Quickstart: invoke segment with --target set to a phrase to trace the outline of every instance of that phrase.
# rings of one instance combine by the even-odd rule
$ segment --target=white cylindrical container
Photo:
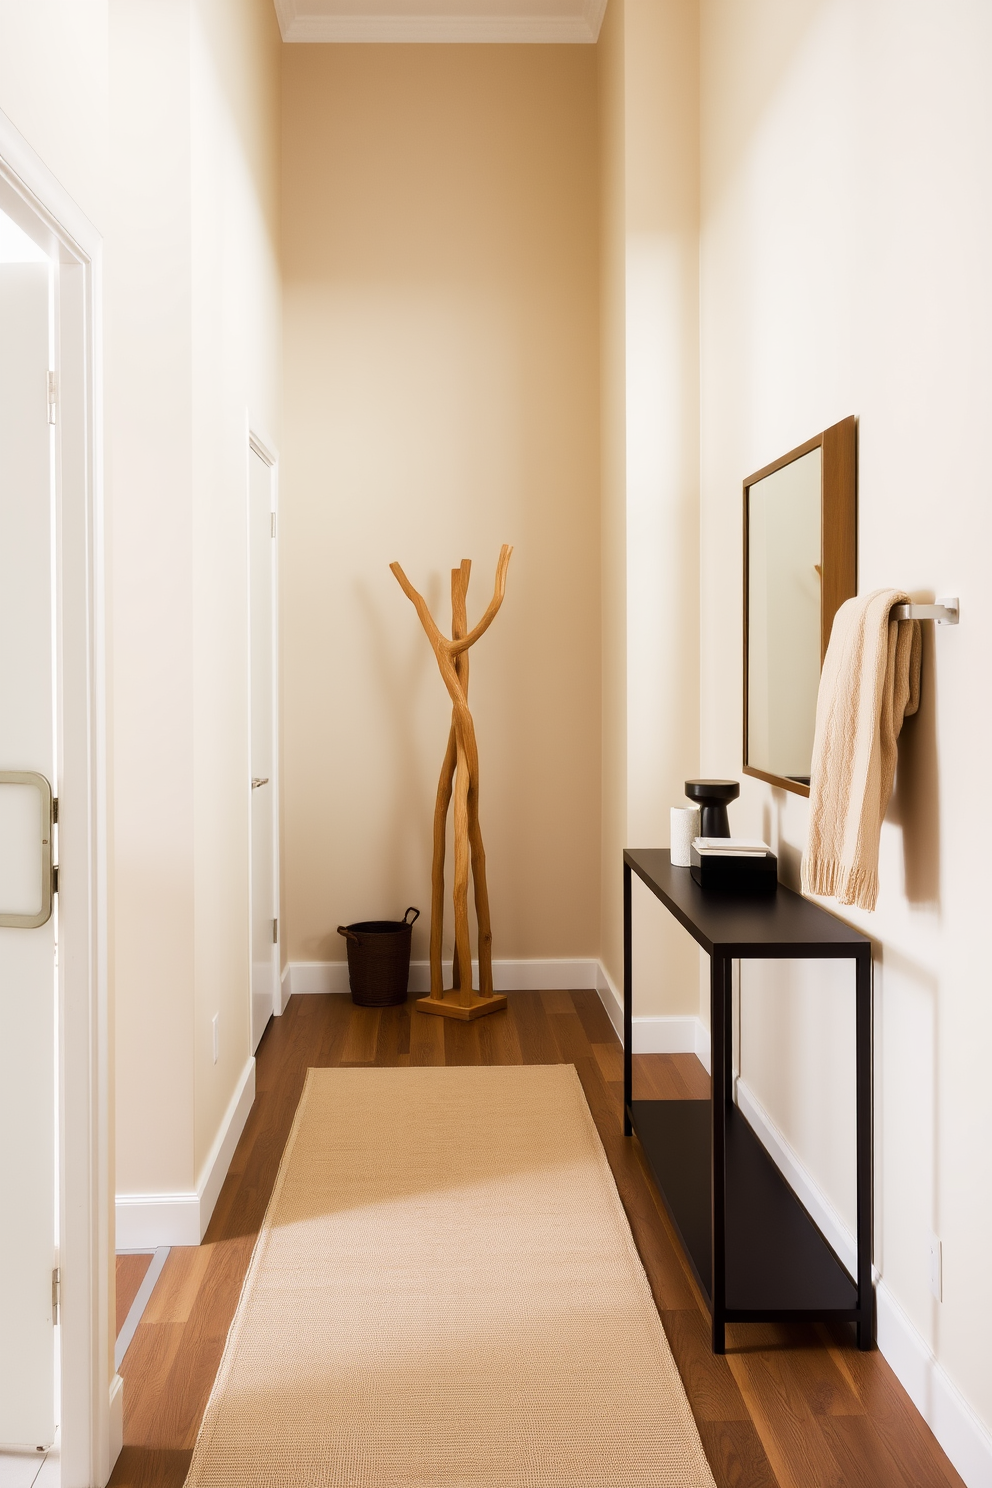
[[[671,853],[672,866],[690,867],[690,847],[692,842],[700,833],[701,812],[699,807],[686,807],[684,808],[671,808],[671,827],[670,831]]]

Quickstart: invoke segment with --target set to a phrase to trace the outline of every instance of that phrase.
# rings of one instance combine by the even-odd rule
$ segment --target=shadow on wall
[[[874,1259],[883,1277],[888,1267],[913,1266],[919,1276],[920,1249],[911,1258],[898,1251],[900,1237],[911,1233],[919,1243],[928,1230],[939,1233],[941,1214],[939,1110],[940,1106],[939,977],[929,968],[882,943],[872,941],[875,982],[873,1018],[876,1053],[873,1072],[875,1217]],[[891,1233],[896,1252],[887,1255],[884,1195],[889,1187],[885,1166],[885,1154],[895,1154],[895,1162],[912,1166],[918,1177],[911,1197],[913,1223],[907,1228],[904,1218],[894,1218]],[[938,1348],[941,1307],[937,1297],[929,1297],[930,1346]],[[890,1111],[894,1118],[891,1131],[886,1131]],[[911,1103],[904,1098],[907,1088],[914,1093]]]
[[[923,644],[920,705],[918,711],[905,721],[898,745],[898,767],[893,795],[886,820],[901,825],[903,836],[905,894],[911,904],[940,907],[940,822],[939,783],[936,726],[936,666],[934,625],[925,622],[922,626]]]

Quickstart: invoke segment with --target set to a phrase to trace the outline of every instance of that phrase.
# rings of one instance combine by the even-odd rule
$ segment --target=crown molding
[[[317,14],[305,12],[306,0],[274,0],[283,41],[288,43],[473,44],[593,44],[597,41],[607,0],[580,0],[572,14],[519,15],[505,14]]]

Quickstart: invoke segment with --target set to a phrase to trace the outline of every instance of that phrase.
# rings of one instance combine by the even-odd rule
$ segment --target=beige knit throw
[[[842,904],[874,910],[878,892],[878,856],[881,825],[893,787],[897,756],[897,740],[904,717],[918,710],[920,683],[921,639],[919,621],[890,621],[891,606],[907,601],[908,595],[893,589],[881,589],[846,601],[836,613],[820,678],[811,771],[809,834],[801,872],[803,892],[834,897]]]

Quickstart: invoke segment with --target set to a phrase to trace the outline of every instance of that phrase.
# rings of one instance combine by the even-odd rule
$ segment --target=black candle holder
[[[727,810],[728,803],[736,799],[740,792],[739,782],[730,780],[705,779],[701,780],[686,780],[685,785],[685,794],[693,803],[702,807],[700,835],[704,837],[727,837],[731,835]]]

